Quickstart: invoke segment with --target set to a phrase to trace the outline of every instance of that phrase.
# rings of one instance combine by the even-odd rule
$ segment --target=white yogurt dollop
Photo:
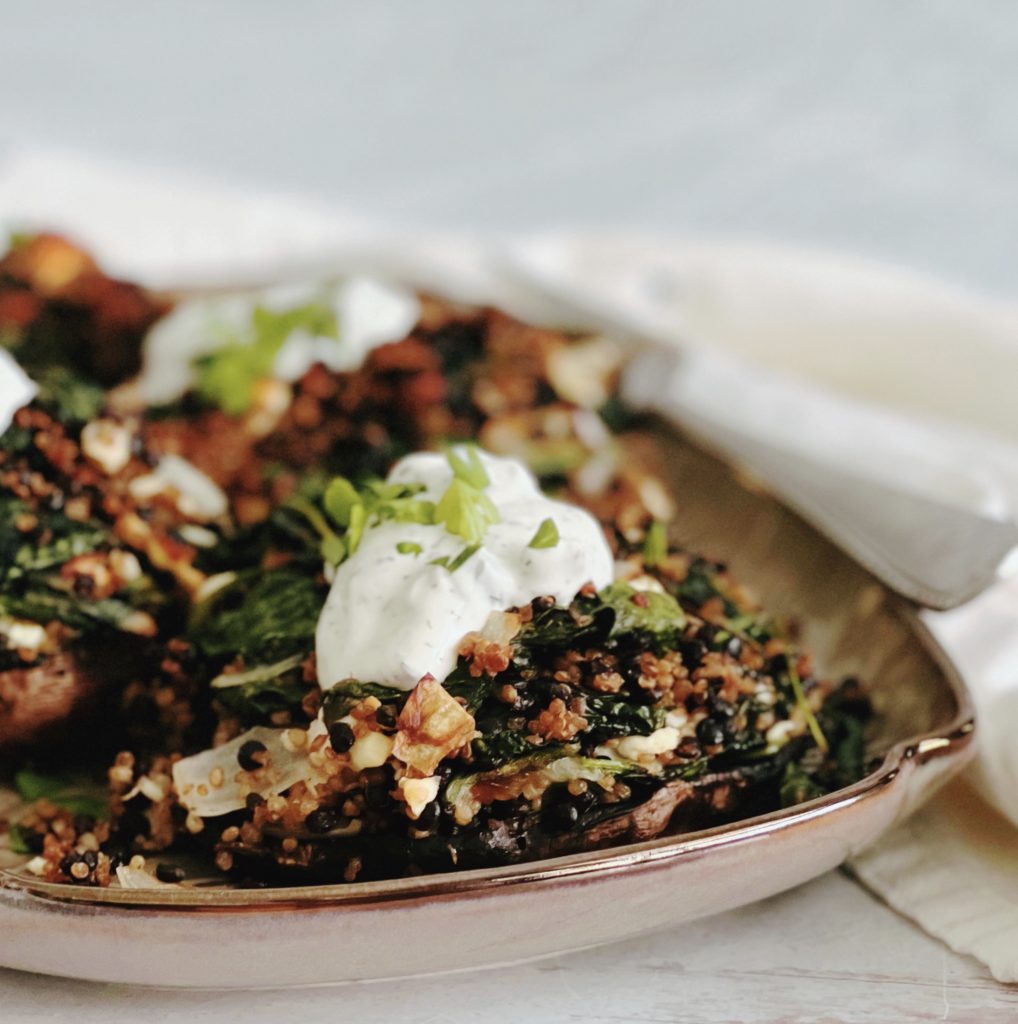
[[[388,521],[367,529],[355,553],[339,566],[317,626],[316,649],[319,680],[324,689],[352,677],[409,690],[427,673],[443,681],[456,665],[458,645],[468,632],[481,630],[491,613],[527,603],[535,597],[549,595],[566,605],[587,581],[602,589],[613,580],[613,558],[600,526],[586,510],[544,497],[531,473],[519,461],[480,453],[490,483],[486,492],[497,508],[502,521],[490,526],[478,551],[453,572],[432,563],[435,558],[455,558],[466,546],[462,538],[449,534],[443,526]],[[423,498],[438,502],[454,476],[445,456],[434,453],[417,453],[398,461],[388,476],[390,482],[424,484]],[[544,520],[551,518],[557,528],[558,542],[552,547],[528,547]],[[420,553],[399,553],[396,545],[420,545]]]
[[[313,302],[326,302],[335,312],[340,337],[316,336],[305,330],[294,330],[276,355],[273,370],[279,379],[295,381],[318,361],[334,371],[356,371],[372,349],[407,336],[420,318],[420,304],[413,292],[367,277],[351,277],[337,285],[303,284],[285,285],[263,291],[184,301],[151,329],[144,342],[143,367],[138,382],[141,396],[147,404],[159,405],[177,400],[195,383],[194,360],[212,353],[231,341],[242,341],[250,335],[253,312],[257,306],[281,313]]]
[[[8,351],[0,346],[0,433],[4,432],[10,425],[16,412],[34,398],[37,390],[35,384],[26,374]]]

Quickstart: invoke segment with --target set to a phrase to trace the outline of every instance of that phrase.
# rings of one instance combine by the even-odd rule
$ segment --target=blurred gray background
[[[587,0],[291,2],[17,3],[2,1],[0,18],[0,147],[31,141],[153,161],[340,201],[363,212],[414,223],[523,228],[581,224],[636,226],[822,243],[905,262],[1008,295],[1018,295],[1018,7],[1008,1],[902,2]]]

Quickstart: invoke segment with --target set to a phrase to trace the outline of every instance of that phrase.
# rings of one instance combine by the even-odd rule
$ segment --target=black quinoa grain
[[[381,810],[387,807],[391,802],[388,787],[381,784],[375,784],[367,787],[364,792],[364,799],[367,806],[372,809],[377,810]]]
[[[721,725],[713,719],[708,718],[703,720],[697,725],[696,730],[697,739],[705,746],[717,746],[724,742],[725,734]]]
[[[355,741],[355,736],[352,728],[348,723],[340,721],[335,723],[329,727],[329,739],[333,750],[337,753],[343,753],[349,751]]]
[[[439,822],[441,809],[437,801],[433,801],[424,807],[417,819],[413,823],[415,828],[419,831],[431,831]]]
[[[719,719],[731,719],[736,713],[736,706],[720,697],[715,693],[711,692],[708,696],[707,705],[712,717]]]
[[[73,821],[73,826],[76,832],[80,835],[87,832],[91,832],[94,828],[96,824],[96,820],[94,816],[87,814],[79,814],[74,816]]]
[[[697,639],[683,639],[678,642],[678,649],[684,665],[688,671],[692,671],[700,665],[707,652],[707,648],[705,644]]]
[[[172,884],[181,883],[186,877],[186,872],[181,867],[163,862],[161,862],[156,865],[155,874],[157,879],[162,882]]]
[[[575,826],[579,819],[580,813],[578,808],[571,802],[562,801],[554,804],[548,809],[542,817],[544,826],[548,832],[557,833],[566,832]]]
[[[323,834],[332,830],[337,827],[338,817],[335,811],[328,808],[319,808],[309,814],[305,820],[305,825],[310,832],[317,834]]]
[[[262,761],[260,758],[256,759],[256,755],[265,753],[267,749],[264,743],[251,739],[242,744],[237,753],[237,761],[241,768],[246,771],[254,771],[262,767]]]
[[[509,819],[514,815],[516,808],[516,802],[511,800],[495,800],[489,806],[489,812],[492,818],[502,821]]]

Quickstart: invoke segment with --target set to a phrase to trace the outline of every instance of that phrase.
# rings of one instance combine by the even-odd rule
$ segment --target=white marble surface
[[[4,4],[0,43],[0,144],[33,141],[157,161],[314,195],[403,222],[513,228],[583,223],[759,235],[841,246],[939,271],[1014,297],[1018,231],[1017,8],[1005,1],[774,0],[766,5],[723,0],[669,4],[659,0],[524,0],[497,6],[457,0],[282,5],[255,0],[165,5],[64,2]],[[187,993],[128,990],[0,971],[0,1022],[99,1021],[360,1021],[642,1021],[717,1024],[949,1021],[993,1024],[1018,1019],[1018,991],[994,984],[982,967],[927,938],[838,873],[762,904],[627,945],[484,974],[292,993]]]

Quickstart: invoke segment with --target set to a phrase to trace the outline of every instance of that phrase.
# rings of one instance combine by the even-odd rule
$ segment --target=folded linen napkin
[[[644,334],[680,343],[694,355],[671,397],[705,422],[712,410],[695,403],[712,374],[727,373],[746,382],[745,400],[737,405],[743,430],[767,432],[770,442],[794,459],[834,460],[877,487],[886,484],[1002,522],[1014,522],[1018,508],[1018,414],[1012,388],[1018,377],[1018,309],[908,274],[834,256],[769,246],[577,234],[511,240],[400,232],[322,205],[64,153],[31,151],[0,158],[0,229],[61,229],[91,247],[110,270],[158,287],[276,279],[319,268],[356,268],[401,275],[464,299],[502,303],[527,316],[555,315],[567,306],[637,326]],[[979,759],[968,779],[999,814],[951,788],[853,864],[857,875],[887,901],[957,949],[979,956],[1002,981],[1018,981],[1018,872],[1008,858],[1018,839],[1018,749],[1012,738],[1018,726],[1018,582],[1006,581],[953,613],[927,613],[928,623],[961,667],[974,696],[982,727]],[[773,409],[795,400],[798,429],[788,430]]]
[[[661,361],[646,367],[651,379],[667,380],[657,404],[735,454],[744,436],[762,436],[788,460],[770,464],[779,475],[794,466],[835,464],[866,481],[872,494],[888,483],[914,494],[1013,523],[1018,519],[1018,409],[1011,398],[1018,375],[1018,309],[896,271],[814,253],[656,240],[558,236],[521,244],[513,253],[520,272],[541,287],[567,294],[577,307],[589,306],[662,340],[679,340],[691,353],[672,375]],[[1003,578],[988,590],[950,612],[924,612],[925,621],[959,667],[972,695],[979,723],[978,756],[965,777],[851,863],[856,876],[883,899],[959,952],[977,956],[1001,982],[1018,982],[1018,618],[1018,578]],[[718,411],[710,398],[718,381],[737,396]],[[794,422],[781,413],[792,406]]]

